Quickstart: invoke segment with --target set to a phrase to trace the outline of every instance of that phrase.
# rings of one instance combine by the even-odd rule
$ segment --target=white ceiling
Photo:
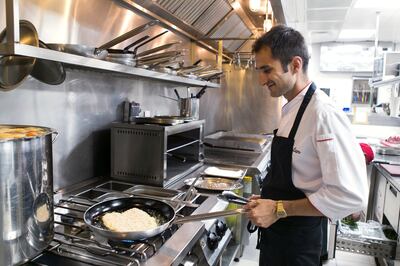
[[[379,10],[379,26],[378,41],[400,42],[400,0],[281,0],[283,10],[286,21],[288,25],[297,29],[302,32],[309,42],[314,43],[325,42],[366,41],[375,41],[376,14]],[[359,33],[363,30],[373,30],[369,37],[358,37],[353,33],[351,37],[344,39],[339,37],[340,32],[347,29],[354,30]],[[370,3],[379,3],[379,6],[372,8],[370,6],[365,8],[356,8],[360,4],[367,4]]]

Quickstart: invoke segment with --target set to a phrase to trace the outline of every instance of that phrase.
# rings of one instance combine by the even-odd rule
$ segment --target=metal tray
[[[384,155],[389,155],[400,156],[400,149],[387,147],[379,147],[376,149],[376,153]]]
[[[103,201],[127,197],[127,195],[121,192],[109,192],[111,193],[107,193],[95,198],[93,200],[101,202]]]
[[[374,256],[372,257],[391,259],[391,260],[395,258],[396,248],[396,241],[389,242],[387,241],[367,239],[362,240],[358,239],[353,239],[339,235],[337,236],[336,247],[337,250],[346,251],[352,253],[356,253],[360,254]]]
[[[241,189],[243,186],[241,183],[236,180],[225,178],[203,176],[203,177],[198,179],[195,184],[194,187],[200,189],[216,191],[233,190],[237,189]],[[195,178],[189,178],[184,181],[185,184],[189,186],[193,183]]]
[[[236,149],[243,150],[249,150],[254,151],[261,152],[263,147],[268,143],[269,138],[268,136],[253,134],[238,133],[230,131],[231,132],[218,132],[208,136],[204,137],[204,142],[212,146],[217,147]]]
[[[124,191],[130,193],[137,195],[143,195],[161,197],[172,199],[172,198],[177,197],[183,193],[182,191],[169,189],[161,188],[157,188],[149,186],[143,185],[135,185],[135,186]]]
[[[149,124],[168,125],[175,125],[184,123],[186,121],[183,119],[165,117],[134,117],[131,121],[137,124]]]
[[[188,122],[196,120],[198,120],[193,117],[189,117],[179,116],[154,116],[155,118],[168,119],[172,119],[185,120],[183,121]]]
[[[337,234],[336,249],[353,253],[357,253],[367,255],[389,259],[394,259],[397,245],[396,240],[391,240],[386,237],[383,230],[389,228],[393,230],[390,226],[380,224],[374,221],[368,222],[357,222],[357,227],[353,229],[339,220]]]

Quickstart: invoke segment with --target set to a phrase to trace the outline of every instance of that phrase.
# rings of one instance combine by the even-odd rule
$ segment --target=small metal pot
[[[53,135],[58,133],[54,130],[49,128],[39,127],[45,130],[45,133],[39,136],[13,139],[0,139],[0,244],[0,265],[16,265],[21,264],[33,258],[42,252],[49,244],[52,241],[54,233],[53,212],[53,178],[52,151]],[[19,128],[28,126],[16,125],[0,125],[0,128],[5,127]]]
[[[199,105],[200,101],[199,98],[179,98],[178,101],[179,108],[180,112],[180,116],[185,117],[190,117],[197,120],[198,118],[199,120]]]

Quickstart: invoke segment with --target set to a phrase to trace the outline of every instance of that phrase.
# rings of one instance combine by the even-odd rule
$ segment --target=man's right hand
[[[259,195],[254,195],[254,194],[248,198],[250,201],[253,200],[257,200],[261,198],[261,196]]]

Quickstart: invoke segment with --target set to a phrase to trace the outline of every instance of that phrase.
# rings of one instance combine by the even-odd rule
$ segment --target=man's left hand
[[[253,200],[244,206],[244,207],[247,211],[248,209],[247,216],[251,221],[254,225],[256,225],[260,227],[267,228],[277,221],[279,219],[276,214],[276,201],[271,200],[267,199],[256,199],[258,200]]]

